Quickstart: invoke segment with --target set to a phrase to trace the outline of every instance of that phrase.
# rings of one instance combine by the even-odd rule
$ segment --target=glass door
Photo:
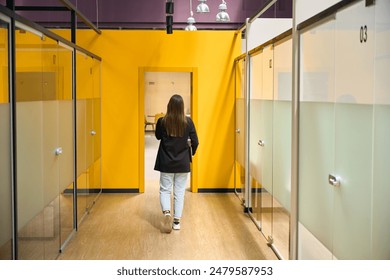
[[[254,122],[251,126],[251,132],[254,128],[259,130],[259,137],[255,143],[259,148],[260,165],[257,167],[261,169],[262,176],[260,181],[261,189],[260,194],[261,222],[262,220],[261,230],[269,243],[273,244],[273,230],[272,226],[273,222],[273,120],[274,116],[273,107],[273,98],[274,94],[273,89],[273,66],[274,62],[273,57],[273,45],[265,46],[262,53],[261,73],[262,75],[262,81],[259,102],[259,119],[250,120]]]
[[[339,184],[330,182],[334,191],[334,214],[333,255],[339,259],[371,259],[371,238],[372,178],[372,156],[373,106],[374,74],[375,22],[375,6],[365,7],[365,1],[360,2],[337,13],[335,37],[335,72],[334,139],[335,143],[334,152],[334,168],[329,176],[334,176],[339,179]],[[362,36],[360,41],[360,31]]]
[[[81,223],[88,210],[89,202],[88,195],[89,197],[89,178],[88,171],[89,163],[92,162],[91,155],[91,137],[90,133],[92,124],[91,116],[92,112],[91,102],[88,102],[88,97],[90,96],[91,82],[90,74],[91,72],[89,57],[81,53],[77,52],[76,57],[76,123],[77,155],[77,224]],[[89,156],[89,162],[87,159]]]
[[[299,116],[299,204],[299,259],[332,259],[333,207],[333,190],[329,185],[327,179],[329,174],[329,170],[333,170],[334,154],[334,106],[335,52],[334,48],[335,36],[335,20],[326,20],[301,33],[300,40],[300,109]]]
[[[77,77],[76,118],[77,136],[77,209],[78,225],[81,222],[84,216],[93,206],[96,200],[97,196],[101,191],[101,87],[101,75],[100,62],[84,54],[77,53],[77,67],[76,71]]]
[[[251,84],[249,110],[250,111],[249,118],[249,143],[250,189],[252,216],[269,243],[272,244],[272,232],[273,200],[272,196],[273,180],[273,46],[266,46],[261,52],[251,57]]]
[[[265,135],[262,133],[263,123],[265,115],[262,101],[263,69],[263,53],[258,53],[250,58],[251,72],[250,94],[249,109],[249,126],[250,130],[249,137],[249,157],[250,179],[251,209],[251,216],[260,230],[262,226],[262,196],[261,198],[263,180],[264,154],[264,141],[261,137]]]
[[[245,158],[246,149],[245,138],[246,110],[246,100],[245,96],[246,72],[245,74],[246,60],[242,59],[235,62],[235,96],[236,100],[235,105],[236,106],[235,111],[235,162],[235,189],[243,203],[248,207],[246,204],[249,201],[245,201],[246,194],[245,187],[246,185]]]
[[[73,83],[72,80],[72,62],[73,50],[60,44],[59,43],[56,58],[57,71],[56,72],[58,77],[57,82],[59,123],[58,144],[62,151],[59,162],[60,174],[59,180],[60,216],[61,246],[63,247],[73,232],[74,226],[74,203],[73,199],[74,195],[74,144],[74,114],[72,90]]]
[[[299,259],[371,259],[371,227],[373,175],[372,152],[374,70],[375,20],[374,6],[366,7],[363,0],[338,12],[335,19],[327,19],[302,32],[301,37],[300,112],[299,179]]]
[[[59,197],[60,159],[63,153],[73,154],[73,150],[67,151],[59,145],[59,93],[58,82],[63,79],[59,76],[57,61],[58,51],[57,42],[40,34],[34,30],[18,23],[17,25],[19,29],[16,33],[16,120],[17,175],[18,253],[18,259],[54,259],[58,256],[60,248],[60,201]]]
[[[92,161],[90,167],[89,177],[90,185],[89,183],[90,193],[90,201],[89,205],[92,207],[101,191],[101,86],[101,76],[100,72],[101,70],[101,66],[100,61],[91,58],[90,63],[91,61],[92,96],[92,124],[91,129],[89,134],[91,138],[92,146]]]
[[[292,114],[291,110],[292,102],[292,40],[290,36],[274,44],[274,78],[273,133],[273,209],[273,244],[278,251],[281,258],[285,259],[289,259],[290,216],[291,206],[291,143],[292,131],[291,127],[292,121]]]

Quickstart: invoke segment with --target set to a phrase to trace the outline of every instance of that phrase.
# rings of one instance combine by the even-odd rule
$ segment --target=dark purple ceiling
[[[78,10],[99,28],[102,29],[110,28],[115,29],[165,29],[165,6],[166,0],[70,0]],[[204,14],[200,14],[196,13],[196,7],[199,3],[198,0],[192,0],[192,5],[197,28],[200,29],[236,29],[243,25],[245,19],[253,16],[270,0],[225,0],[231,20],[229,23],[217,23],[214,18],[218,12],[218,7],[222,0],[208,0],[207,3],[210,9],[210,13]],[[16,12],[31,20],[39,23],[47,27],[69,27],[70,19],[70,12],[39,11],[18,11]],[[190,14],[190,0],[174,0],[173,29],[180,29],[184,27]],[[292,0],[280,0],[275,4],[261,17],[274,18],[292,18]],[[58,0],[15,0],[15,6],[51,6],[63,6],[62,2]],[[0,0],[0,4],[5,5],[6,0]],[[81,22],[78,27],[84,26]]]

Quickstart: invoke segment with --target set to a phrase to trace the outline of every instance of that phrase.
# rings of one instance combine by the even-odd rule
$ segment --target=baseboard
[[[231,188],[198,188],[198,192],[201,193],[233,193],[235,190]]]
[[[234,193],[235,191],[235,189],[233,188],[199,188],[198,191],[200,193]],[[256,193],[267,192],[264,188],[252,188],[251,191],[252,193]],[[241,193],[243,191],[240,189],[236,189],[236,191],[237,193]]]
[[[139,189],[128,189],[130,188],[122,189],[110,189],[105,188],[101,189],[78,189],[77,192],[78,194],[82,194],[99,193],[139,193]],[[66,194],[73,194],[73,189],[67,189],[63,192]]]
[[[122,189],[102,189],[102,193],[139,193],[139,189],[138,188],[136,189],[128,188],[124,189],[120,188]]]

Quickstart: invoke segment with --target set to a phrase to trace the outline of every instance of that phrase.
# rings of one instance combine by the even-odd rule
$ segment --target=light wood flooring
[[[145,194],[102,194],[99,198],[89,214],[84,220],[76,233],[60,255],[58,259],[63,260],[118,260],[122,259],[139,260],[277,260],[276,256],[260,232],[249,217],[243,211],[240,199],[233,193],[220,194],[198,193],[189,192],[189,185],[186,192],[184,208],[180,231],[173,231],[169,234],[160,232],[162,217],[159,199],[159,173],[153,170],[154,161],[158,145],[153,133],[145,134]]]
[[[59,257],[60,260],[117,260],[121,259],[142,260],[259,260],[276,260],[277,258],[249,217],[242,210],[239,199],[233,194],[206,194],[186,192],[185,204],[181,230],[166,234],[160,232],[162,215],[160,210],[158,188],[147,188],[144,194],[102,194],[89,215],[83,222],[74,236]]]

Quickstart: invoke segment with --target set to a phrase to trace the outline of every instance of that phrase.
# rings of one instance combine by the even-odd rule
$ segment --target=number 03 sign
[[[360,31],[360,41],[361,43],[365,42],[363,43],[367,42],[368,35],[367,34],[367,26],[365,25],[366,26],[361,26]]]

